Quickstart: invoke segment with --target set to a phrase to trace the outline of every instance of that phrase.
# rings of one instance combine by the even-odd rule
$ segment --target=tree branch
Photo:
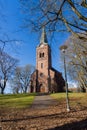
[[[87,22],[87,17],[84,17],[76,8],[71,0],[67,0],[67,1],[70,5],[72,8],[72,9],[75,13],[75,15],[76,13],[80,20],[81,18],[82,20]]]

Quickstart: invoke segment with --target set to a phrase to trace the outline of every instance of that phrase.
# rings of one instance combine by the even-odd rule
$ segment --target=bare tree
[[[18,60],[15,59],[6,53],[1,51],[0,49],[0,85],[1,93],[4,94],[4,91],[6,87],[6,84],[8,80],[12,75],[15,68],[17,64]],[[3,82],[3,83],[2,84],[2,82]]]
[[[20,76],[21,78],[21,67],[16,67],[14,73],[14,75],[10,81],[10,82],[12,89],[13,93],[19,93],[21,91],[22,93],[22,86]]]
[[[79,33],[77,32],[84,33],[86,36],[87,34],[87,1],[85,0],[41,0],[37,1],[31,0],[27,0],[27,3],[26,0],[20,0],[20,2],[22,6],[23,13],[25,14],[25,27],[29,27],[29,22],[33,24],[34,29],[40,29],[44,26],[48,27],[47,28],[50,32],[61,31],[66,31],[70,32],[75,36],[81,39],[87,40],[87,38],[83,36],[79,35]]]
[[[86,92],[87,86],[87,43],[81,40],[76,38],[77,37],[71,36],[66,43],[66,44],[68,47],[66,55],[67,64],[67,68],[69,76],[73,78],[73,79],[78,81],[80,85],[80,86],[84,92],[85,90]]]
[[[13,87],[13,91],[14,89],[16,93],[21,92],[26,93],[28,91],[29,87],[30,79],[31,75],[34,70],[34,67],[33,66],[28,64],[29,65],[27,65],[24,67],[17,67],[15,71],[15,74],[13,80],[14,86]]]

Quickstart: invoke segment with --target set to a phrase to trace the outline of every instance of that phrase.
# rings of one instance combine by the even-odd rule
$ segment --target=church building
[[[37,46],[36,51],[36,70],[32,73],[31,78],[30,87],[30,91],[31,93],[34,92],[48,93],[49,92],[63,92],[64,90],[65,82],[62,76],[62,73],[59,72],[52,67],[51,54],[51,49],[48,43],[46,33],[44,28],[43,28],[41,37],[40,42],[41,43]]]

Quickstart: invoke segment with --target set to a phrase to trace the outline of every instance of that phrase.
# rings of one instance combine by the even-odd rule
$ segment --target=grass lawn
[[[68,94],[70,107],[75,108],[76,107],[87,108],[87,93],[70,93]],[[52,96],[52,97],[58,100],[59,103],[61,103],[65,101],[66,104],[66,93],[55,93],[50,95]]]
[[[7,108],[11,107],[9,108],[22,108],[29,107],[32,103],[36,94],[34,93],[32,94],[12,94],[0,95],[0,108],[4,107],[5,109],[5,107]]]

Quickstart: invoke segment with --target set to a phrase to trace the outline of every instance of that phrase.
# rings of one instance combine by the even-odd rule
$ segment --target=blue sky
[[[3,23],[1,24],[5,35],[6,34],[7,34],[9,38],[14,40],[15,39],[19,41],[15,43],[17,44],[15,45],[17,46],[13,47],[10,46],[7,51],[13,56],[16,58],[20,60],[19,66],[23,66],[27,64],[31,64],[35,66],[36,62],[36,47],[39,43],[40,37],[40,33],[34,32],[33,32],[28,28],[29,29],[24,29],[20,27],[23,25],[23,16],[21,12],[20,7],[19,0],[2,0],[3,2],[3,6],[2,11],[4,15],[5,13],[5,19]],[[51,44],[52,54],[52,61],[53,67],[60,71],[61,71],[59,60],[60,58],[60,53],[59,49],[60,45],[64,43],[67,40],[68,36],[68,35],[64,33],[65,34],[56,33],[55,40],[51,41],[49,41],[50,46]]]

